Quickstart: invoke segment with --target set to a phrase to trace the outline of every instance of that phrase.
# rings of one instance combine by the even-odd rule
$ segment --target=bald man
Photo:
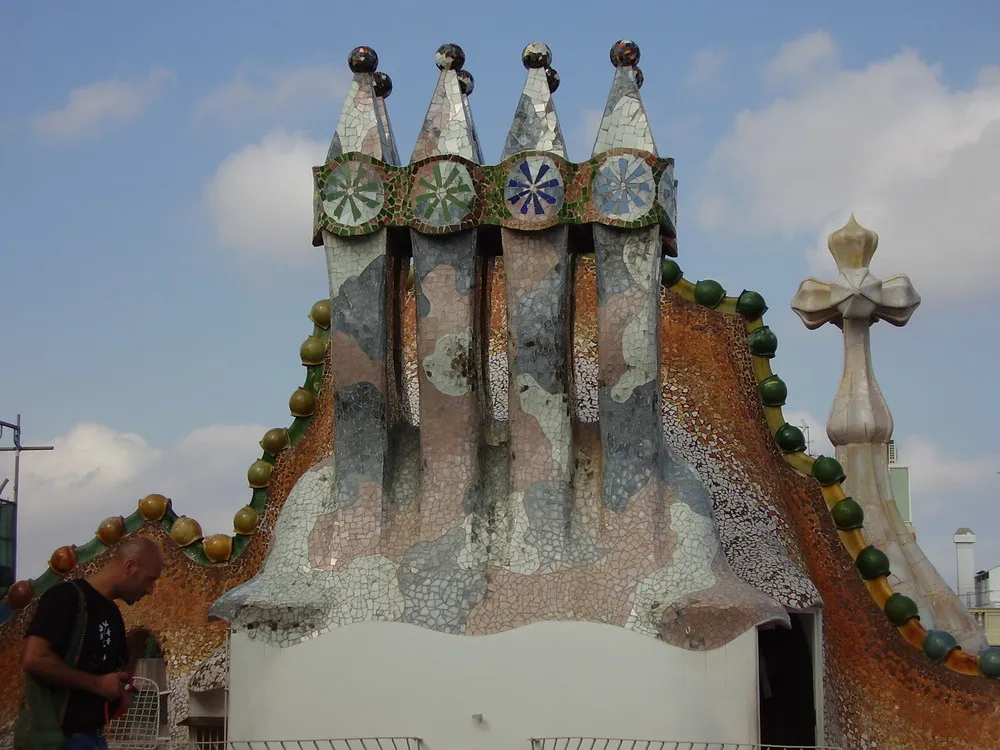
[[[88,578],[62,582],[43,594],[27,631],[24,655],[25,689],[15,737],[15,747],[36,750],[108,750],[104,731],[110,716],[128,706],[125,688],[129,678],[126,668],[130,662],[126,639],[126,630],[116,599],[132,605],[153,592],[163,568],[163,555],[155,543],[143,537],[131,537],[116,548],[107,564]]]

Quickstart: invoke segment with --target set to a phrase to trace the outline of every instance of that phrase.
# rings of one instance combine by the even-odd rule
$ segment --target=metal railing
[[[422,741],[419,737],[369,737],[367,738],[355,738],[300,740],[214,741],[189,742],[186,746],[192,750],[421,750]]]
[[[156,746],[165,750],[176,748],[184,750],[423,750],[422,738],[410,737],[369,737],[363,738],[321,739],[311,740],[268,740],[246,741],[216,740],[175,742],[162,737]],[[713,742],[699,741],[654,740],[615,738],[554,737],[552,738],[530,738],[531,750],[844,750],[837,747],[821,745],[787,745],[764,743]],[[9,744],[0,741],[0,750],[8,750]]]
[[[965,605],[969,609],[996,609],[1000,608],[1000,595],[991,589],[977,592],[963,592],[956,595]]]
[[[558,737],[554,738],[531,738],[532,750],[842,750],[834,747],[811,745],[787,745],[728,742],[712,742],[653,740],[616,738]]]

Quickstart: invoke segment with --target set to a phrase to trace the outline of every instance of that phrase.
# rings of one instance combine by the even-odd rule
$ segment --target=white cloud
[[[37,454],[25,461],[27,478],[38,478],[43,475],[47,485],[54,489],[88,492],[99,492],[116,487],[133,479],[161,458],[162,452],[149,445],[141,436],[133,433],[119,433],[104,425],[93,423],[81,423],[64,435],[53,440],[54,453]]]
[[[957,493],[975,491],[986,486],[995,480],[1000,470],[1000,458],[990,457],[971,459],[948,455],[928,439],[918,436],[907,440],[900,453],[901,463],[911,466],[911,474],[913,481],[919,483],[921,491],[940,496]],[[957,526],[970,525],[960,521]]]
[[[311,241],[313,193],[312,168],[324,162],[328,145],[301,135],[282,131],[275,131],[265,136],[261,141],[229,156],[220,166],[205,188],[204,201],[220,241],[224,245],[259,254],[272,254],[287,258],[290,253],[314,257]]]
[[[981,86],[990,86],[1000,84],[1000,66],[994,65],[989,65],[981,69],[977,76],[977,83]]]
[[[175,72],[156,66],[145,79],[129,81],[113,79],[79,87],[70,91],[67,104],[62,108],[35,117],[32,122],[35,132],[43,136],[65,141],[96,135],[105,129],[135,118],[142,114],[161,90],[176,79]]]
[[[331,103],[343,99],[352,75],[345,69],[329,66],[312,67],[281,70],[269,69],[261,71],[241,70],[232,81],[212,92],[198,103],[195,110],[195,120],[241,118],[249,115],[271,117],[279,115],[286,119],[290,111],[321,107],[326,111],[330,110]]]
[[[827,32],[817,31],[805,35],[784,45],[776,57],[771,60],[765,68],[764,74],[767,81],[773,85],[787,84],[804,81],[812,77],[829,71],[837,61],[837,51],[835,42]]]
[[[703,226],[730,233],[796,236],[803,234],[816,238],[811,249],[816,272],[833,273],[833,263],[826,249],[826,237],[854,212],[861,223],[879,233],[881,242],[874,266],[881,276],[907,272],[925,299],[966,298],[1000,289],[1000,210],[1000,184],[995,177],[1000,170],[1000,75],[986,71],[972,89],[958,89],[945,85],[938,70],[907,50],[890,59],[859,70],[836,69],[762,109],[739,113],[732,134],[719,142],[710,158],[698,216]],[[830,50],[813,44],[810,58],[801,39],[776,58],[773,69],[782,71],[797,54],[803,66],[832,58]]]
[[[714,89],[721,84],[721,74],[727,59],[726,54],[720,50],[704,49],[696,53],[693,59],[691,67],[685,79],[686,85],[690,88],[698,90]]]
[[[996,502],[996,488],[1000,470],[1000,454],[971,458],[950,454],[930,440],[920,436],[911,436],[899,441],[900,463],[909,467],[913,516],[916,528],[918,543],[947,582],[955,588],[956,561],[953,534],[959,527],[971,527],[977,534],[975,552],[977,569],[1000,565],[1000,507]]]
[[[210,426],[197,429],[166,448],[154,447],[139,435],[119,432],[102,424],[85,423],[76,426],[65,435],[41,443],[54,445],[56,450],[22,455],[19,517],[18,578],[34,577],[42,573],[53,550],[62,545],[87,543],[104,517],[129,515],[136,509],[138,499],[155,491],[172,498],[174,509],[199,521],[205,534],[232,532],[232,517],[236,510],[249,501],[251,490],[247,487],[246,470],[260,454],[258,441],[267,429],[260,425]],[[6,453],[0,476],[12,476],[10,455]]]

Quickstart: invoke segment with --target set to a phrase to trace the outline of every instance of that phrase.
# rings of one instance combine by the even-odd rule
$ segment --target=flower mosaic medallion
[[[562,176],[554,161],[546,156],[532,155],[520,160],[508,172],[504,195],[508,211],[513,216],[526,221],[545,221],[559,212],[563,204],[565,188]]]
[[[667,215],[672,224],[676,227],[677,207],[677,197],[673,169],[669,167],[662,172],[657,190],[657,199]]]
[[[333,169],[325,182],[322,192],[323,209],[329,217],[340,224],[348,226],[358,226],[376,217],[384,206],[384,192],[383,181],[377,170],[369,164],[350,161],[339,165]]]
[[[655,196],[654,176],[651,167],[641,158],[630,155],[612,155],[602,162],[593,181],[593,201],[599,213],[605,218],[616,220],[629,221],[639,219],[651,210]]]
[[[422,223],[435,227],[443,227],[460,223],[470,212],[475,198],[472,176],[464,165],[448,161],[439,161],[422,166],[416,173],[414,188],[411,195],[411,204],[415,218]]]

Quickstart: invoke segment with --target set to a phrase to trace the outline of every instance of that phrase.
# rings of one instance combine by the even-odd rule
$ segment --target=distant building
[[[899,458],[897,448],[894,441],[890,440],[887,447],[889,468],[890,482],[894,498],[903,521],[915,540],[916,536],[915,528],[912,521],[912,511],[910,489],[909,467],[898,463]]]
[[[984,629],[986,637],[991,646],[1000,646],[1000,565],[987,570],[982,570],[975,574],[973,600],[969,610]]]
[[[6,596],[8,590],[15,580],[16,545],[15,541],[16,527],[16,508],[13,502],[0,499],[0,597]]]
[[[962,527],[955,532],[954,540],[956,547],[957,577],[957,592],[961,601],[965,604],[983,629],[990,646],[1000,646],[1000,566],[975,572],[973,549],[976,536],[970,528]]]

